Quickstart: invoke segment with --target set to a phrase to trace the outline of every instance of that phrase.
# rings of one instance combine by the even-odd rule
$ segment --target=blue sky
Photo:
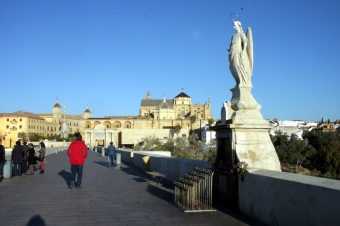
[[[2,101],[0,107],[0,112],[11,112],[23,110],[35,113],[50,113],[57,97],[60,104],[67,106],[67,114],[82,114],[88,105],[94,117],[138,115],[141,101],[149,90],[153,99],[172,99],[181,92],[182,88],[192,99],[193,104],[204,104],[210,97],[212,117],[220,119],[220,112],[223,102],[231,99],[231,89],[236,85],[228,66],[228,47],[234,31],[230,17],[230,13],[238,13],[245,31],[247,27],[252,27],[254,46],[254,69],[252,78],[253,88],[252,93],[257,102],[262,105],[261,113],[265,119],[304,119],[310,121],[324,119],[339,119],[340,105],[339,94],[340,74],[340,27],[340,1],[334,0],[282,0],[274,1],[236,0],[232,1],[222,0],[127,0],[123,1],[113,0],[48,0],[0,0],[0,68]]]

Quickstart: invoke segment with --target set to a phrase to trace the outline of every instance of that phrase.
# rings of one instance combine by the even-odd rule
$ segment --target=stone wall
[[[258,169],[249,169],[244,178],[243,183],[239,178],[238,189],[239,198],[238,201],[239,209],[242,213],[268,225],[338,225],[340,221],[340,215],[338,214],[340,207],[340,181],[336,180],[315,177],[289,173],[266,170]]]
[[[133,163],[134,166],[143,170],[145,169],[144,163],[142,158],[145,156],[150,156],[149,162],[150,166],[150,171],[156,171],[165,175],[165,179],[168,181],[173,182],[178,179],[182,177],[190,171],[194,171],[195,167],[204,168],[210,168],[212,163],[207,162],[187,159],[171,157],[168,152],[160,151],[132,151],[119,149],[116,153],[121,153],[121,161],[128,163]]]

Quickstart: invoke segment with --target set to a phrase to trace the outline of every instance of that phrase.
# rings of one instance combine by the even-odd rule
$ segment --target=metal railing
[[[194,171],[189,172],[189,174],[185,174],[184,178],[180,178],[179,180],[174,182],[175,187],[175,191],[174,204],[178,206],[181,209],[186,212],[212,211],[214,211],[212,204],[212,189],[213,171],[196,167]]]

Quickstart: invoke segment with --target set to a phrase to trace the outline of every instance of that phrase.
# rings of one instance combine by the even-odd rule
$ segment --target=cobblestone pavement
[[[118,167],[112,168],[107,168],[107,157],[103,157],[98,153],[90,152],[84,166],[83,173],[82,189],[69,189],[70,167],[69,160],[65,151],[46,156],[45,173],[41,175],[37,169],[34,175],[24,175],[3,180],[0,184],[0,225],[13,225],[163,225],[257,225],[261,224],[236,212],[219,208],[215,212],[185,213],[173,205],[174,193],[172,184],[165,181],[162,187],[153,187],[146,182],[147,176],[144,172],[132,166],[122,164]]]

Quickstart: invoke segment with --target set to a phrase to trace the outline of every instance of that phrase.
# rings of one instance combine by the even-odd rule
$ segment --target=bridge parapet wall
[[[340,181],[329,179],[302,175],[282,172],[258,169],[249,169],[245,176],[243,182],[239,178],[238,189],[238,202],[239,210],[244,214],[262,222],[268,225],[338,225],[340,221],[340,216],[339,212],[340,206]]]

